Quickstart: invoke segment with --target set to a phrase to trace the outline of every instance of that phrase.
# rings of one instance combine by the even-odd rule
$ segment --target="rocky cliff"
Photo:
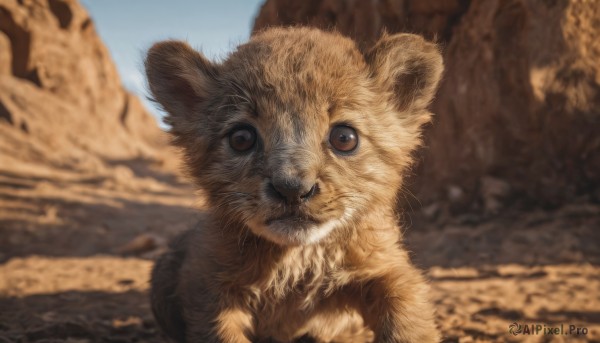
[[[335,29],[356,39],[363,49],[367,49],[383,31],[419,33],[439,42],[445,54],[446,72],[433,108],[437,115],[433,126],[426,130],[426,148],[421,151],[412,186],[425,204],[434,199],[451,200],[460,209],[495,211],[518,198],[526,203],[552,207],[576,199],[599,199],[600,193],[600,2],[571,0],[489,0],[484,1],[390,0],[361,1],[341,0],[315,0],[300,2],[289,0],[267,0],[256,18],[254,31],[273,25],[311,25],[326,29]]]
[[[10,257],[33,254],[55,256],[87,256],[100,253],[120,253],[130,250],[128,242],[154,247],[158,237],[169,236],[186,228],[193,219],[192,192],[176,173],[177,155],[168,146],[166,138],[154,119],[142,106],[139,99],[124,89],[108,52],[95,31],[93,21],[76,0],[0,0],[0,264]]]
[[[76,170],[94,170],[102,167],[106,162],[138,158],[146,159],[159,158],[156,152],[163,137],[155,121],[144,109],[139,100],[124,89],[106,48],[99,39],[89,15],[76,1],[64,0],[0,0],[0,170],[11,170],[15,172],[37,172],[49,168]]]

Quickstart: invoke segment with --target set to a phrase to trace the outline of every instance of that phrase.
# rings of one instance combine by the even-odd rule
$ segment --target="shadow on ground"
[[[34,342],[44,340],[57,340],[61,341],[76,340],[93,341],[112,342],[162,342],[166,341],[159,333],[150,313],[146,292],[130,291],[120,293],[71,291],[52,294],[45,294],[33,295],[22,298],[14,297],[0,298],[0,307],[11,311],[0,311],[0,342]]]

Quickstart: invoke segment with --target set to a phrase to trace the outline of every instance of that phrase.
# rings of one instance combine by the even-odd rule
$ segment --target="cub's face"
[[[432,97],[442,70],[441,58],[435,46],[414,35],[385,36],[368,54],[362,55],[351,41],[338,35],[305,28],[272,29],[255,36],[220,64],[212,63],[184,43],[171,41],[156,44],[149,51],[146,66],[151,92],[168,113],[166,122],[171,125],[175,143],[183,148],[190,173],[206,194],[214,211],[227,228],[248,228],[253,233],[281,245],[300,245],[316,243],[336,232],[348,232],[365,212],[392,207],[401,181],[401,172],[410,162],[410,151],[418,144],[420,126],[429,120],[431,114],[425,109]]]

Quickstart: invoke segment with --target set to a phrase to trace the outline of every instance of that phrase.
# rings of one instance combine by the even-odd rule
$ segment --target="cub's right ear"
[[[176,118],[183,118],[191,116],[199,103],[208,98],[210,90],[214,83],[218,72],[218,66],[207,60],[202,54],[192,49],[187,43],[179,41],[165,41],[154,44],[149,50],[145,62],[145,68],[151,93],[156,101],[160,103],[169,115],[165,120],[168,124],[173,125]]]

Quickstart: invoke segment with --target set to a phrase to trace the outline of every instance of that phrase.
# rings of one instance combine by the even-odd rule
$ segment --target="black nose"
[[[297,178],[273,178],[268,185],[267,193],[271,195],[274,198],[287,201],[288,203],[293,204],[299,203],[310,199],[319,191],[318,184]]]

